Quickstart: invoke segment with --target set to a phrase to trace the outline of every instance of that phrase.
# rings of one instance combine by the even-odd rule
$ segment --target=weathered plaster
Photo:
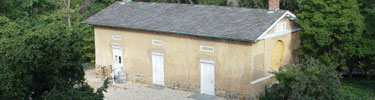
[[[148,31],[124,29],[105,27],[95,26],[95,39],[96,65],[105,66],[112,64],[112,45],[118,45],[122,46],[124,61],[124,70],[129,74],[127,79],[133,81],[152,84],[152,70],[151,51],[161,52],[164,53],[164,68],[165,84],[167,87],[176,88],[182,87],[187,88],[186,90],[198,92],[200,83],[200,58],[205,58],[215,60],[215,87],[217,90],[228,91],[233,91],[233,93],[244,94],[255,94],[262,91],[266,85],[275,80],[273,79],[267,80],[250,86],[250,82],[268,75],[271,67],[272,48],[276,41],[282,41],[285,47],[284,52],[284,58],[283,63],[286,64],[294,62],[293,52],[299,45],[298,37],[297,33],[290,34],[269,38],[252,43],[250,42],[200,37]],[[215,48],[215,52],[204,52],[200,51],[200,45],[211,46]],[[287,22],[287,28],[290,29],[297,26],[284,19],[279,22]],[[160,46],[156,45],[152,45],[152,40],[162,40],[163,44]],[[123,40],[112,40],[112,35],[121,35]],[[184,86],[185,83],[191,86]],[[273,33],[273,28],[272,30],[268,33]],[[138,78],[131,78],[133,77],[140,77]]]

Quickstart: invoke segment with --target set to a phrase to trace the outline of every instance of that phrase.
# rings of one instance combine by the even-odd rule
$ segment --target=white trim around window
[[[204,58],[199,58],[199,60],[202,64],[203,63],[215,64],[215,60]]]
[[[274,31],[275,33],[284,32],[286,31],[286,22],[280,22],[282,23],[278,23],[274,29]]]
[[[162,40],[152,40],[152,45],[162,46],[163,42]]]
[[[122,40],[122,39],[121,35],[114,34],[113,36],[112,34],[112,39],[115,40]]]
[[[214,52],[215,51],[214,47],[210,46],[206,46],[202,45],[200,47],[200,51],[209,52]]]

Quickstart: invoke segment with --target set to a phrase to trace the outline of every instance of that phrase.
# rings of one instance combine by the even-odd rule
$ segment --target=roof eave
[[[90,24],[98,26],[112,27],[117,28],[131,29],[136,30],[144,30],[149,31],[162,32],[167,33],[180,34],[194,36],[202,37],[215,38],[223,39],[234,40],[250,42],[256,42],[255,40],[251,39],[237,37],[223,36],[215,35],[211,35],[201,34],[203,33],[196,34],[188,32],[184,32],[172,31],[156,29],[146,28],[135,27],[119,26],[115,25],[101,24],[97,24],[84,21],[80,23],[86,24]]]

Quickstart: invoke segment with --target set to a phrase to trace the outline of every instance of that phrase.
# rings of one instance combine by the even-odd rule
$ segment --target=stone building
[[[296,23],[297,20],[294,14],[286,10],[279,10],[279,0],[270,0],[270,9],[257,9],[203,5],[174,4],[166,3],[124,2],[118,1],[92,16],[83,22],[84,23],[95,25],[94,29],[95,35],[95,49],[97,70],[101,70],[98,66],[111,66],[114,68],[119,68],[126,72],[126,80],[172,88],[231,98],[256,98],[258,93],[275,81],[269,72],[278,70],[281,65],[290,64],[296,61],[294,51],[299,47],[298,32],[300,29]]]

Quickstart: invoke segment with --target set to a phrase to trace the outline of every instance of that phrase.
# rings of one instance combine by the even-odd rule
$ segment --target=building
[[[203,94],[222,96],[229,98],[253,98],[267,86],[275,81],[269,72],[278,70],[281,65],[293,63],[296,60],[294,51],[299,47],[298,32],[300,29],[296,24],[296,16],[291,12],[284,10],[279,10],[279,0],[270,0],[270,5],[269,9],[256,9],[202,5],[173,4],[165,3],[125,2],[118,1],[84,21],[84,23],[94,24],[96,61],[97,70],[101,70],[101,66],[111,66],[122,69],[126,72],[126,80],[168,87],[171,88],[199,92]]]

